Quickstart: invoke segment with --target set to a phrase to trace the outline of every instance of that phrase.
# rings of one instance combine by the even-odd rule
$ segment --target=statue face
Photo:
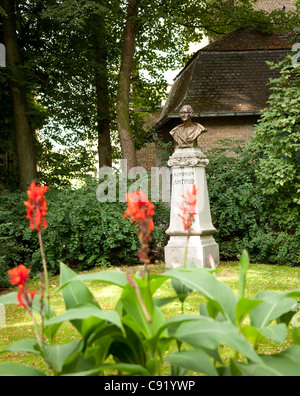
[[[183,107],[180,111],[180,113],[179,114],[182,121],[185,122],[192,118],[192,111],[187,107]]]

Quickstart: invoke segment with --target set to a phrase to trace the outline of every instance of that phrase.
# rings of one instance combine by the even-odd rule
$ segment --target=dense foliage
[[[261,187],[264,194],[273,205],[274,212],[274,216],[281,217],[282,227],[288,227],[299,220],[300,192],[300,98],[299,94],[300,84],[300,67],[292,61],[297,59],[295,53],[291,52],[283,61],[278,64],[270,64],[271,69],[279,69],[279,74],[278,78],[270,80],[271,92],[269,99],[269,105],[264,111],[256,127],[251,144],[254,150],[258,152],[259,156],[256,171],[257,179]]]
[[[217,229],[216,239],[220,246],[221,256],[225,259],[231,259],[240,253],[241,249],[246,248],[249,252],[251,258],[256,261],[274,263],[293,266],[300,264],[300,250],[299,204],[294,204],[291,212],[286,213],[285,203],[279,200],[275,200],[265,195],[257,179],[256,173],[259,156],[250,147],[244,148],[237,145],[234,149],[234,144],[230,141],[227,147],[224,141],[225,147],[214,150],[209,156],[210,164],[207,168],[207,175],[213,223]],[[284,221],[287,217],[289,221]]]
[[[50,188],[47,194],[48,210],[48,215],[47,219],[49,226],[43,233],[49,271],[57,274],[60,260],[77,269],[85,269],[97,267],[105,267],[113,265],[130,265],[139,264],[136,255],[139,245],[134,226],[127,220],[123,218],[125,203],[101,203],[97,201],[96,192],[98,184],[97,180],[90,180],[83,187],[76,190],[68,189],[59,191]],[[7,280],[6,271],[14,266],[23,263],[35,273],[41,271],[41,256],[36,237],[28,227],[28,221],[25,217],[25,208],[22,202],[27,199],[25,193],[17,192],[8,194],[0,195],[0,287],[5,286]],[[155,228],[153,232],[153,239],[151,255],[153,259],[163,259],[162,248],[166,239],[165,230],[167,226],[169,214],[167,208],[163,203],[156,206]]]

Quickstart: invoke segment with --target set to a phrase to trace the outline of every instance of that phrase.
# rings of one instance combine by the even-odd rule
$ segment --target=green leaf
[[[0,363],[0,376],[19,376],[23,377],[28,376],[32,377],[37,376],[44,376],[46,375],[42,372],[34,368],[20,364],[16,363],[11,363],[7,362],[9,363]]]
[[[45,359],[51,366],[54,369],[58,372],[61,372],[64,365],[66,361],[80,349],[82,345],[75,340],[67,344],[53,346],[46,344],[44,344],[43,354]]]
[[[276,342],[284,343],[287,333],[286,325],[282,323],[282,324],[271,326],[260,328],[256,328],[252,326],[246,326],[242,327],[241,332],[249,341],[255,347],[260,344],[267,341],[265,339],[270,339]]]
[[[280,353],[276,355],[268,356],[263,356],[261,359],[261,363],[251,364],[247,365],[239,364],[238,365],[243,374],[247,376],[288,376],[286,377],[295,376],[300,376],[300,346],[295,345],[285,351]]]
[[[89,303],[99,306],[95,301],[94,297],[86,285],[80,280],[74,280],[76,273],[74,272],[61,262],[60,271],[60,285],[65,285],[66,283],[70,283],[65,287],[63,288],[62,292],[65,302],[67,310],[68,309],[80,304]]]
[[[3,351],[4,352],[18,352],[27,353],[38,354],[40,353],[40,349],[38,343],[36,339],[22,339],[24,340],[17,341],[8,345]]]
[[[163,306],[171,303],[179,297],[175,296],[172,296],[174,297],[166,297],[158,298],[153,300],[155,305],[158,307],[162,307]]]
[[[210,357],[201,349],[189,351],[176,352],[169,356],[163,360],[168,361],[173,365],[178,366],[185,369],[194,371],[206,374],[210,376],[218,376],[217,370],[215,368]]]
[[[132,375],[135,375],[150,376],[150,373],[143,367],[139,365],[134,364],[120,363],[116,363],[114,364],[100,365],[97,367],[93,369],[76,373],[70,374],[65,375],[68,376],[89,376],[100,373],[107,370],[114,370],[123,371],[128,373]]]
[[[171,279],[171,285],[172,287],[176,293],[180,301],[183,303],[188,296],[192,291],[193,290],[188,289],[182,282],[177,279]]]
[[[197,291],[210,300],[211,304],[214,304],[216,309],[221,312],[223,316],[235,324],[235,312],[237,301],[237,297],[231,289],[230,287],[219,281],[206,269],[192,268],[188,268],[186,269],[177,269],[169,271],[162,275],[179,280],[189,288],[195,291]]]
[[[151,338],[152,334],[151,328],[151,324],[147,320],[145,314],[139,301],[136,295],[134,288],[128,284],[124,289],[121,297],[121,301],[125,310],[130,317],[130,322],[126,321],[127,324],[134,329],[137,330],[139,329],[144,335],[147,338]],[[148,313],[151,315],[148,309]],[[144,301],[147,307],[145,300]]]
[[[195,348],[200,348],[215,349],[220,345],[227,345],[233,348],[251,360],[256,361],[260,361],[260,358],[249,344],[247,340],[243,337],[231,322],[217,322],[208,317],[203,317],[198,320],[183,323],[178,326],[172,336],[190,345]]]
[[[84,304],[73,308],[69,309],[61,315],[52,318],[46,322],[46,325],[50,325],[60,323],[67,321],[82,320],[87,319],[91,317],[99,318],[100,319],[111,323],[123,330],[123,328],[119,314],[115,311],[111,310],[112,311],[103,311],[99,308],[94,305],[90,304]]]
[[[72,282],[83,281],[83,282],[90,281],[98,281],[115,285],[120,287],[124,287],[127,283],[126,274],[120,271],[113,271],[107,270],[109,271],[102,271],[94,273],[85,274],[79,275],[74,274],[74,276],[69,278],[68,280],[63,283],[61,281],[61,286],[56,290],[59,291],[64,288]]]
[[[14,305],[18,304],[17,295],[19,293],[15,292],[11,292],[13,293],[6,294],[2,296],[0,296],[0,304],[7,305]]]
[[[67,310],[83,304],[91,304],[98,308],[100,308],[93,295],[88,288],[81,280],[71,281],[76,275],[72,270],[62,263],[61,262],[60,269],[60,284],[63,285],[70,282],[67,286],[62,289],[62,293],[65,303]],[[72,323],[76,329],[80,331],[81,325],[81,320],[78,318],[73,318]],[[52,322],[49,321],[48,324],[59,323],[54,321]]]
[[[248,254],[246,250],[244,250],[240,258],[239,266],[240,270],[239,285],[239,298],[242,298],[244,295],[246,284],[246,277],[249,265],[249,258]]]
[[[261,300],[252,300],[244,298],[243,298],[239,300],[236,306],[236,324],[237,326],[240,325],[244,318],[255,308],[261,303]]]
[[[254,308],[250,314],[251,323],[254,327],[261,328],[267,326],[271,321],[280,317],[284,314],[290,311],[294,306],[296,302],[295,299],[285,297],[288,295],[296,295],[291,292],[285,292],[277,294],[266,291],[262,291],[256,295],[255,299],[263,301],[255,308]]]

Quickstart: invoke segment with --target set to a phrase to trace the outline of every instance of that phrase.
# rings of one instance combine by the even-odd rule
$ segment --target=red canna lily
[[[128,192],[126,195],[127,209],[123,215],[123,217],[129,217],[132,222],[136,222],[140,224],[143,223],[147,224],[148,232],[152,232],[154,228],[154,223],[151,217],[155,215],[154,209],[155,207],[149,199],[148,201],[147,195],[143,192],[140,189],[135,192]]]
[[[8,272],[10,276],[10,281],[12,285],[18,285],[20,289],[21,288],[24,287],[26,282],[28,278],[28,273],[29,275],[30,270],[26,268],[23,264],[20,264],[19,267],[14,268],[13,270],[9,270]]]
[[[33,181],[30,186],[29,190],[27,192],[28,197],[28,201],[25,201],[24,204],[27,208],[27,212],[26,216],[30,221],[30,226],[33,231],[36,230],[40,232],[42,228],[46,229],[47,227],[46,217],[47,213],[47,205],[45,197],[45,194],[49,188],[42,185],[41,186],[37,186],[35,181]]]
[[[191,233],[191,229],[194,219],[195,214],[196,216],[196,207],[198,199],[197,195],[198,196],[200,188],[196,188],[196,184],[193,184],[192,191],[188,189],[187,189],[185,194],[180,196],[184,199],[183,200],[180,209],[183,213],[178,215],[183,221],[184,230],[189,232],[187,233]]]
[[[140,232],[138,236],[140,241],[141,247],[139,254],[140,259],[146,266],[150,261],[148,256],[149,250],[149,244],[152,240],[151,233],[154,228],[154,223],[152,218],[155,214],[154,209],[155,207],[144,192],[138,190],[135,192],[128,192],[126,195],[127,209],[123,215],[123,217],[129,217],[131,222],[134,222],[140,226]]]
[[[29,279],[28,275],[30,271],[30,270],[26,268],[23,264],[22,264],[12,270],[9,270],[8,272],[10,276],[10,281],[12,285],[17,285],[19,289],[19,291],[17,295],[17,299],[19,303],[18,306],[23,306],[26,310],[30,311],[36,291],[26,291],[25,288],[26,281]]]

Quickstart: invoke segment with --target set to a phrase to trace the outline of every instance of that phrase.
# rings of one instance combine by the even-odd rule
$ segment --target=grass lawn
[[[252,297],[258,292],[262,290],[268,290],[274,292],[279,292],[298,288],[300,284],[300,268],[295,268],[271,265],[251,264],[248,272],[246,297]],[[34,330],[29,315],[21,308],[14,306],[8,306],[6,309],[6,327],[0,327],[0,352],[9,344],[24,338],[34,338]],[[88,285],[103,309],[108,310],[113,308],[121,292],[120,288],[97,282],[91,282]],[[239,273],[238,263],[234,262],[228,263],[222,263],[216,272],[216,277],[220,280],[227,284],[237,293]],[[5,352],[0,355],[0,362],[11,361],[25,364],[37,367],[43,370],[43,363],[37,355],[6,353]],[[59,277],[55,276],[50,278],[50,288],[53,292],[51,299],[51,304],[57,314],[64,312],[64,303],[60,293],[54,293],[59,284]],[[56,341],[58,344],[67,343],[78,337],[77,331],[73,328],[71,324],[67,323],[62,326],[57,335]],[[187,299],[184,306],[185,313],[198,313],[199,303],[206,300],[198,294],[193,292]],[[181,313],[181,303],[176,301],[162,308],[165,317],[170,317]],[[273,342],[261,346],[259,351],[266,354],[281,350],[288,346],[290,342],[288,339],[285,345],[279,345]],[[175,295],[169,282],[165,282],[158,292],[157,297],[165,297]],[[163,264],[151,265],[151,272],[162,273],[165,269]],[[39,279],[28,281],[28,287],[30,290],[39,289]],[[137,271],[140,267],[125,267],[120,269],[126,272],[133,273]],[[0,295],[16,290],[14,287],[9,289],[0,291]],[[223,346],[225,355],[231,353]]]

